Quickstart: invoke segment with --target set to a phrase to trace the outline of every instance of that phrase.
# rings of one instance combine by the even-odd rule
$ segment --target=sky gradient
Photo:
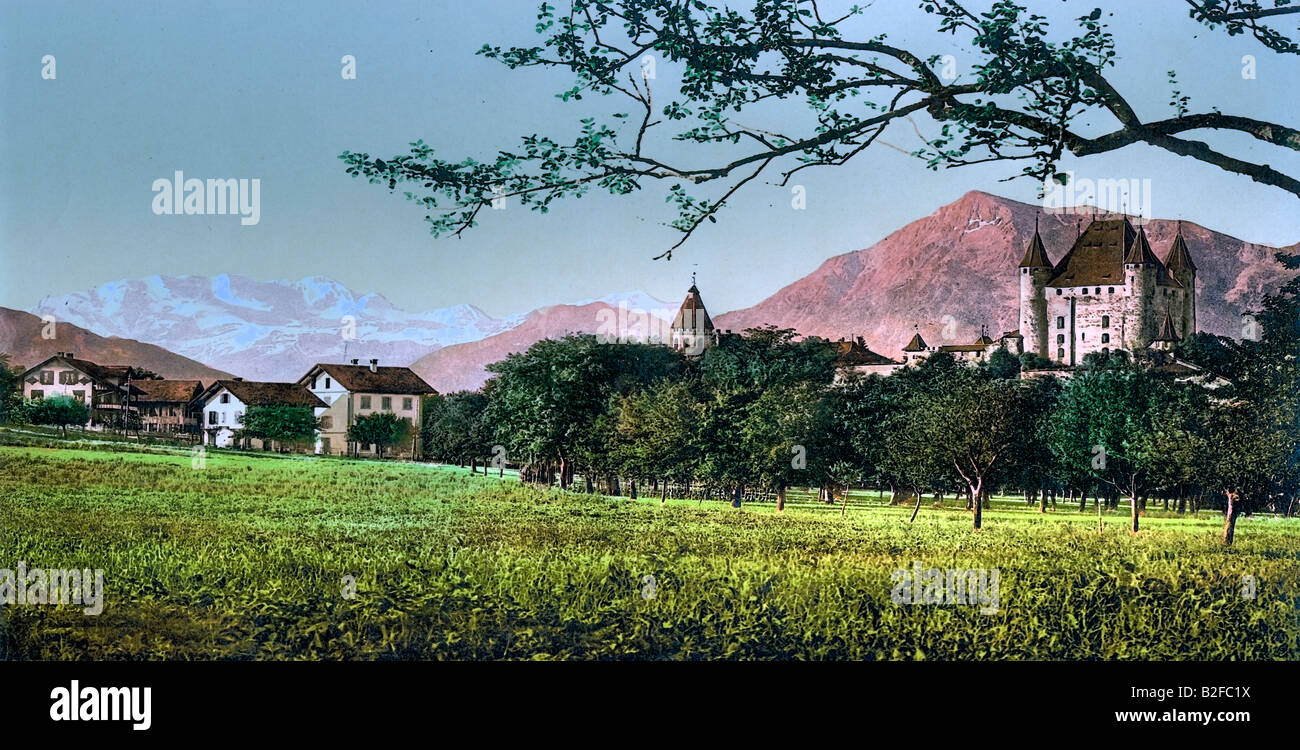
[[[5,2],[0,23],[0,261],[0,305],[28,310],[43,297],[154,274],[238,274],[264,280],[329,275],[359,294],[378,292],[400,307],[416,311],[469,302],[496,316],[637,288],[665,300],[680,300],[694,270],[711,311],[750,306],[814,269],[827,257],[869,246],[892,231],[975,189],[1035,203],[1038,186],[1027,180],[1001,182],[1019,167],[1004,163],[935,172],[893,148],[875,146],[844,167],[804,170],[797,180],[807,190],[807,210],[792,210],[788,188],[752,183],[668,262],[651,259],[677,240],[663,182],[623,199],[598,194],[557,204],[544,216],[514,206],[488,213],[463,239],[433,238],[415,204],[345,174],[339,154],[347,149],[389,157],[420,137],[445,158],[488,158],[532,132],[570,141],[580,117],[630,110],[622,99],[595,97],[574,105],[553,97],[571,83],[563,71],[513,71],[473,53],[483,44],[534,44],[535,3],[518,1],[357,3]],[[1295,126],[1300,118],[1300,57],[1277,55],[1248,38],[1213,33],[1187,18],[1181,3],[1043,2],[1030,4],[1056,20],[1083,15],[1097,4],[1119,7],[1109,19],[1122,58],[1109,77],[1145,119],[1172,117],[1166,71],[1174,69],[1193,111],[1219,110]],[[1120,151],[1061,164],[1083,178],[1151,178],[1154,216],[1188,219],[1248,241],[1279,245],[1300,241],[1300,213],[1295,196],[1144,145]],[[236,216],[155,216],[151,184],[177,170],[198,178],[260,178],[261,216],[257,226],[242,226]],[[963,75],[965,52],[910,0],[878,0],[860,38],[885,30],[894,44],[954,55]],[[1195,136],[1236,156],[1300,175],[1300,156],[1241,136],[1199,132]],[[805,116],[798,104],[764,122],[740,122],[779,129]],[[896,128],[884,138],[909,151],[920,145],[909,129]],[[668,100],[673,71],[659,67],[659,102]],[[56,56],[57,80],[41,79],[42,56]],[[340,77],[344,54],[357,58],[357,80]],[[1241,78],[1244,54],[1257,57],[1257,78]],[[1114,127],[1098,117],[1096,133]]]

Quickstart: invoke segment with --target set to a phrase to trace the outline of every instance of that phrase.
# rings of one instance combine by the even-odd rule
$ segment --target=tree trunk
[[[1038,495],[1039,502],[1038,503],[1038,511],[1041,515],[1046,512],[1048,498],[1046,492],[1039,492]]]
[[[975,531],[980,531],[982,527],[982,516],[983,502],[980,500],[983,494],[982,477],[977,479],[975,484],[971,485],[971,494],[974,499],[973,503],[974,509],[973,527]]]
[[[1225,518],[1222,538],[1224,546],[1231,546],[1233,542],[1235,534],[1235,525],[1240,512],[1239,493],[1229,491],[1225,493],[1227,501],[1227,508],[1225,512]]]
[[[636,479],[635,477],[629,479],[630,493],[629,497],[634,500],[638,498]]]
[[[786,496],[786,488],[782,485],[777,486],[777,504],[776,508],[778,512],[783,512],[785,508]]]
[[[666,505],[667,496],[668,492],[668,482],[666,478],[660,483],[661,499],[661,506]]]
[[[1140,503],[1135,486],[1135,480],[1131,478],[1130,483],[1131,517],[1131,534],[1136,535],[1139,530]]]
[[[891,481],[889,484],[890,497],[889,504],[891,506],[895,506],[898,504],[897,493],[897,489],[895,484]]]
[[[742,504],[743,486],[738,484],[733,487],[732,508],[740,508]]]
[[[922,498],[922,493],[918,491],[917,496],[916,502],[914,505],[913,512],[909,520],[909,523],[913,523],[918,515],[921,504]]]

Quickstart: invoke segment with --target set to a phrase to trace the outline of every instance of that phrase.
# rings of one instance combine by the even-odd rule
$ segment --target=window
[[[360,409],[367,409],[371,408],[371,396],[360,396]]]
[[[1109,287],[1108,290],[1108,294],[1113,294],[1116,292],[1115,291],[1114,287]]]
[[[233,422],[238,424],[242,422],[243,411],[238,411],[240,412],[235,412]]]
[[[220,403],[227,404],[225,403],[230,403],[230,393],[222,393],[220,399]]]
[[[402,404],[402,409],[405,411],[410,411],[413,407],[413,399],[409,397],[404,397]]]
[[[82,390],[74,390],[72,393],[74,399],[82,402],[86,402],[85,395],[86,391]]]
[[[322,448],[321,452],[324,454],[330,454],[331,450],[331,443],[330,438],[322,438]]]
[[[1063,316],[1058,316],[1056,320],[1057,325],[1055,326],[1059,329],[1064,329],[1065,325],[1065,320]]]
[[[1110,333],[1103,333],[1101,339],[1103,344],[1108,344],[1110,341]]]
[[[1099,295],[1101,294],[1101,288],[1097,287],[1094,294]]]
[[[331,388],[331,380],[328,376],[325,379],[325,389],[327,390]]]
[[[59,374],[59,383],[67,385],[75,384],[77,379],[77,373],[74,371],[61,371]]]
[[[1065,357],[1065,350],[1062,348],[1058,348],[1058,360],[1064,361]]]
[[[220,422],[225,425],[227,415],[225,412],[220,412]]]
[[[383,396],[385,397],[381,397],[381,409],[385,411],[391,411],[391,406],[392,402],[391,397]]]
[[[1103,347],[1102,352],[1103,356],[1108,356],[1109,354],[1109,348],[1107,347]]]
[[[321,419],[321,429],[332,429],[332,416],[322,416]]]
[[[218,413],[214,410],[208,412],[208,424],[213,425],[218,423]]]
[[[30,398],[34,400],[38,399],[42,399],[44,396],[44,392],[41,390],[32,390],[30,393]]]
[[[1104,329],[1109,327],[1110,317],[1104,314],[1102,317],[1101,327]]]
[[[1063,295],[1062,294],[1062,290],[1058,288],[1056,291],[1056,295],[1059,296]]]
[[[1064,335],[1062,334],[1058,334],[1057,339],[1057,343],[1059,344],[1063,344],[1065,339]]]
[[[1080,332],[1080,340],[1086,340],[1086,331],[1084,332]]]
[[[54,384],[54,372],[49,370],[44,370],[40,372],[40,383],[43,385],[50,385]]]

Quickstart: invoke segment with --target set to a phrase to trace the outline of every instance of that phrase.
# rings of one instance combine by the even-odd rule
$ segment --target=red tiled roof
[[[327,373],[344,388],[351,392],[359,393],[412,394],[412,395],[437,394],[436,390],[423,380],[408,367],[379,366],[372,372],[368,365],[318,363],[297,383],[305,385],[315,376],[318,370]]]
[[[297,383],[267,382],[258,382],[238,380],[216,380],[196,398],[205,401],[224,388],[246,405],[251,406],[271,406],[284,405],[318,407],[329,406],[305,387]]]
[[[138,400],[144,402],[190,402],[202,389],[201,381],[195,380],[134,380],[131,384],[139,389],[140,394]]]

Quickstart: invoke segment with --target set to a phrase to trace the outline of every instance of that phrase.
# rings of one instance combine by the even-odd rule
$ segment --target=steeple
[[[715,343],[715,327],[705,307],[698,289],[694,283],[694,273],[693,282],[670,327],[670,341],[672,348],[684,352],[689,356],[698,356],[707,348]]]
[[[919,352],[924,351],[928,348],[927,345],[919,333],[919,326],[913,325],[916,331],[910,341],[903,349],[904,352]]]
[[[1181,222],[1179,222],[1179,228],[1165,263],[1168,270],[1174,273],[1185,270],[1195,272],[1197,268],[1193,263],[1181,230]]]
[[[1131,242],[1124,260],[1125,265],[1160,266],[1160,262],[1152,250],[1145,234],[1144,227],[1140,226],[1137,236]]]
[[[1048,268],[1052,267],[1039,233],[1037,214],[1035,220],[1035,232],[1018,267],[1023,268]]]

